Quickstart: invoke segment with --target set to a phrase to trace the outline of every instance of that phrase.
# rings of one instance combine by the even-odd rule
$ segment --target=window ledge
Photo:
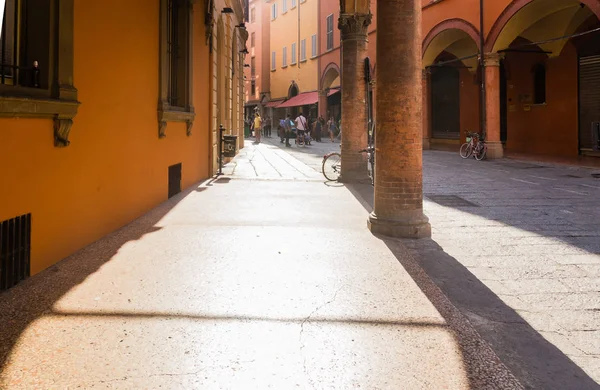
[[[294,66],[298,64],[295,62],[293,63],[289,66]]]
[[[159,120],[159,138],[166,138],[166,132],[167,122],[186,122],[186,135],[189,137],[192,133],[191,134],[192,127],[195,117],[195,113],[192,107],[189,111],[177,110],[171,108],[164,110],[159,110],[158,114]]]
[[[303,63],[307,62],[307,59],[304,59],[299,62]]]
[[[318,55],[314,55],[316,56],[311,56],[310,59],[313,60],[318,58]]]
[[[275,69],[271,69],[271,72],[275,72],[277,70]]]
[[[282,69],[284,69],[288,67],[288,65],[284,65],[286,66],[282,66]]]
[[[0,117],[31,118],[48,118],[54,120],[54,135],[56,147],[66,147],[71,143],[68,139],[73,120],[77,113],[80,102],[54,99],[50,99],[19,97],[10,97],[0,96]]]

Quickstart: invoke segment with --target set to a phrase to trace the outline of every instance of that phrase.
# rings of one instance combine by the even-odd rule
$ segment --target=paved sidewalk
[[[478,162],[473,159],[463,160],[455,153],[436,151],[424,151],[424,208],[432,223],[433,239],[421,241],[402,241],[403,246],[409,247],[427,274],[478,331],[523,384],[531,388],[586,389],[600,389],[600,206],[600,169],[510,159]],[[306,148],[292,148],[288,153],[315,168],[323,152],[333,148],[329,142]],[[363,200],[366,210],[371,211],[373,196],[371,186],[357,186],[356,191]]]
[[[316,171],[269,144],[248,145],[241,156],[227,167],[232,176],[209,181],[173,198],[141,218],[0,296],[0,356],[2,360],[0,387],[10,389],[135,389],[229,388],[242,389],[352,389],[356,388],[409,389],[520,388],[513,377],[469,328],[457,329],[460,319],[433,285],[417,287],[410,257],[403,246],[374,238],[365,227],[367,211],[347,187],[325,184]],[[439,297],[431,303],[425,294]]]

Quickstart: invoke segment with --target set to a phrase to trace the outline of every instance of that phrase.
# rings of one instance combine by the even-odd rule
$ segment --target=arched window
[[[534,104],[542,104],[546,103],[546,69],[544,65],[538,64],[533,68],[534,90]]]

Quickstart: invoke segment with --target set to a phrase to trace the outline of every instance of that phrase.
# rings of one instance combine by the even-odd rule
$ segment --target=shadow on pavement
[[[502,362],[525,388],[540,389],[600,389],[599,385],[576,364],[541,335],[457,260],[448,254],[433,239],[415,240],[399,240],[380,237],[444,318],[455,334],[461,349],[471,386],[475,389],[491,386],[496,389],[498,373],[503,371]],[[373,210],[373,187],[366,185],[351,185],[349,189],[369,213]],[[412,256],[406,256],[407,249]]]
[[[5,370],[13,349],[21,336],[34,321],[41,317],[52,314],[52,306],[74,287],[82,283],[105,264],[109,262],[126,243],[138,240],[161,229],[155,226],[165,215],[187,196],[196,191],[200,191],[208,182],[199,185],[195,185],[166,201],[146,214],[142,216],[98,241],[89,245],[54,265],[24,281],[13,288],[0,294],[0,322],[2,326],[0,330],[0,377]]]

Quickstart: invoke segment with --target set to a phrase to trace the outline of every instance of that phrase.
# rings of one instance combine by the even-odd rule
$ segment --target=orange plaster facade
[[[35,274],[142,215],[168,198],[168,166],[182,163],[181,187],[185,189],[214,174],[211,128],[214,129],[210,53],[205,36],[205,1],[195,1],[193,8],[193,102],[195,117],[190,136],[186,135],[186,124],[182,122],[167,122],[166,138],[158,138],[157,106],[159,87],[159,0],[74,0],[74,84],[78,91],[79,108],[70,133],[70,145],[61,149],[54,146],[52,118],[0,117],[0,162],[2,182],[0,193],[0,221],[28,213],[32,213],[31,252],[31,274]],[[225,5],[225,1],[217,1],[217,8]],[[241,95],[232,97],[242,102]]]

